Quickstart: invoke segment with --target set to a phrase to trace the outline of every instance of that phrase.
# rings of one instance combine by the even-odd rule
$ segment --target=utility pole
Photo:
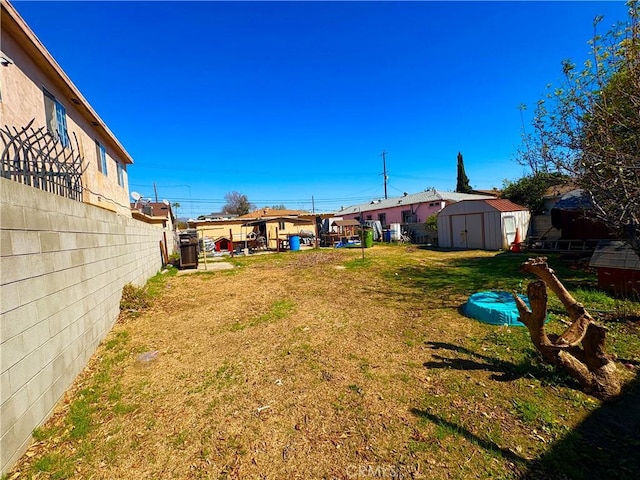
[[[314,217],[314,221],[315,229],[314,227],[315,237],[315,249],[319,248],[319,240],[318,235],[319,237],[318,223],[315,216],[315,204],[314,197],[312,194],[312,213]]]
[[[383,150],[382,154],[381,154],[383,161],[383,168],[384,188],[384,196],[386,200],[388,198],[387,193],[387,182],[388,178],[386,168],[386,151]]]
[[[153,184],[155,196],[155,202],[158,203],[158,197],[156,183],[155,181]]]

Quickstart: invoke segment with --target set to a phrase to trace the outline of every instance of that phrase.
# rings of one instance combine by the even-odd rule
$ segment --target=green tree
[[[175,203],[171,204],[172,208],[173,208],[176,219],[178,216],[178,210],[181,206],[182,205],[178,202],[173,202]]]
[[[520,162],[531,167],[534,172],[557,171],[571,176],[574,182],[590,194],[594,207],[593,214],[621,236],[626,238],[636,250],[640,248],[640,11],[638,0],[627,2],[629,15],[626,21],[616,25],[604,35],[598,34],[597,27],[603,17],[594,19],[594,35],[590,42],[591,56],[580,70],[568,59],[562,63],[564,78],[561,85],[550,90],[546,97],[538,102],[533,121],[533,132],[525,136],[519,157]]]
[[[428,230],[432,230],[433,231],[437,230],[437,214],[434,214],[427,218],[425,222],[425,226]]]
[[[226,203],[222,209],[222,213],[240,215],[244,215],[255,209],[255,205],[250,202],[249,201],[247,196],[236,191],[226,193],[225,198]]]
[[[469,180],[465,172],[462,153],[458,152],[457,159],[457,181],[456,192],[463,193],[471,193],[472,189],[469,183]]]
[[[563,184],[568,180],[567,176],[557,172],[552,173],[544,172],[540,172],[527,176],[523,177],[515,181],[504,180],[503,189],[501,194],[501,198],[508,199],[515,203],[529,208],[532,214],[536,215],[544,213],[544,197],[545,193],[550,187]]]

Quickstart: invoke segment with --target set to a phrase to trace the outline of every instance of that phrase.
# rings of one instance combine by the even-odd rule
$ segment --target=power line
[[[294,204],[298,203],[311,204],[311,200],[308,198],[288,198],[286,199],[250,199],[251,203],[258,204]],[[324,198],[315,198],[315,204],[322,203],[360,203],[371,199],[371,196],[361,196],[359,197]],[[210,204],[214,205],[217,204],[223,205],[227,203],[227,201],[223,199],[203,198],[172,197],[172,201],[183,202],[187,203],[188,202]]]
[[[365,203],[376,197],[375,191],[379,189],[379,185],[355,191],[350,195],[323,197],[311,197],[293,198],[271,197],[250,198],[251,202],[259,207],[269,205],[286,205],[292,208],[309,211],[337,212],[345,207]],[[190,185],[186,184],[160,184],[155,185],[158,189],[185,188],[189,190],[188,197],[183,194],[178,196],[170,195],[170,201],[181,203],[184,211],[189,213],[192,218],[197,215],[221,209],[228,202],[224,197],[204,196],[192,197]],[[131,187],[150,189],[154,187],[153,183],[147,184],[130,183]],[[390,184],[388,186],[396,190],[401,191]]]

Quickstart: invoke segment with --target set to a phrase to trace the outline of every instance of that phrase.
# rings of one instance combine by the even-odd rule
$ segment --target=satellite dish
[[[165,199],[163,199],[162,202],[164,204],[167,206],[169,206],[169,201]]]
[[[135,192],[131,192],[131,197],[137,202],[142,197],[139,193],[134,191]]]

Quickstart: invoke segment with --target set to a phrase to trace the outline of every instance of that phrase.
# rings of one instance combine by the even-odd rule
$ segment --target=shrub
[[[148,289],[145,287],[138,287],[130,283],[128,283],[123,287],[122,296],[120,303],[120,308],[122,312],[137,312],[149,306],[150,304]]]

